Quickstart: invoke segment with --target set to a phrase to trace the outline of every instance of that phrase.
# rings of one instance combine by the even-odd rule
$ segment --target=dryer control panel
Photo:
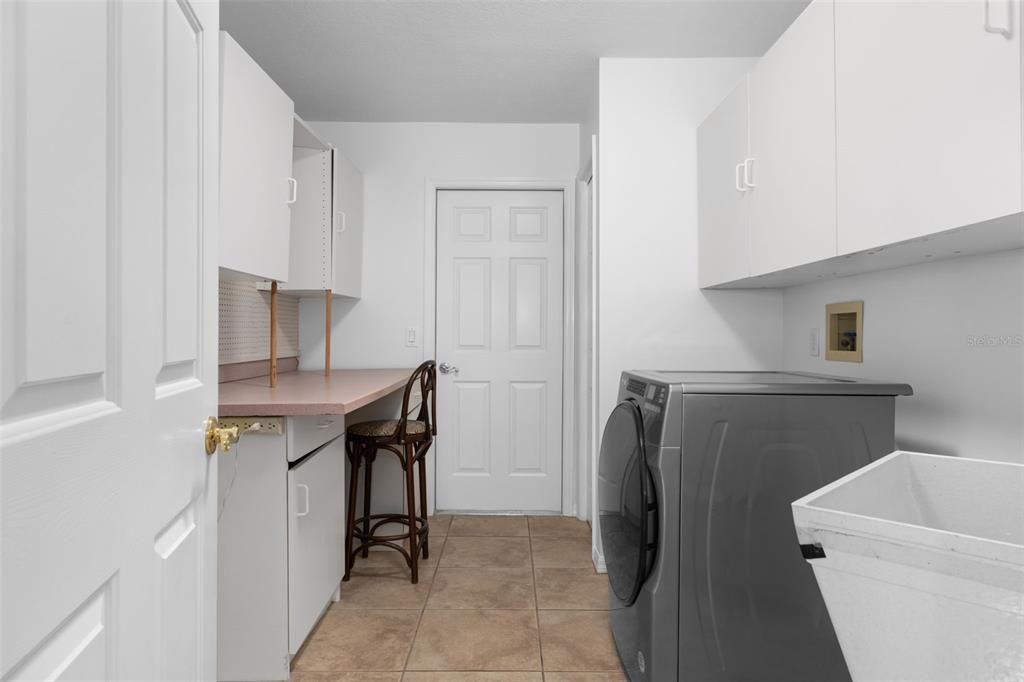
[[[652,382],[646,382],[634,377],[624,375],[621,382],[620,399],[632,398],[639,404],[643,418],[645,439],[650,443],[661,443],[665,412],[669,394],[668,386]]]

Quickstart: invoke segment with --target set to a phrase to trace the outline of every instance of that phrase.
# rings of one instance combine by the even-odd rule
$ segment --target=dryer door
[[[634,400],[629,399],[620,403],[613,411],[604,430],[599,463],[599,521],[603,548],[610,585],[615,596],[622,606],[633,605],[650,569],[656,548],[657,528],[657,509],[651,476],[645,456],[646,447],[641,409]]]

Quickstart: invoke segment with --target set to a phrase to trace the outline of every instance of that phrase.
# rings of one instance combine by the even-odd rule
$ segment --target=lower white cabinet
[[[343,415],[290,417],[270,420],[262,417],[254,421],[283,422],[282,433],[266,431],[245,434],[229,451],[219,455],[218,566],[218,680],[225,682],[286,681],[290,676],[290,662],[322,614],[338,596],[344,569],[345,500],[344,419]]]
[[[344,447],[342,438],[337,438],[297,462],[288,470],[288,536],[289,654],[296,654],[332,597],[337,594],[344,571],[344,496],[341,492],[344,480]]]

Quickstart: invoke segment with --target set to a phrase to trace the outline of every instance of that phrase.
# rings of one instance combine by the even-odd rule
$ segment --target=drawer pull
[[[335,421],[331,419],[327,419],[318,423],[316,426],[319,429],[325,429],[331,426]]]
[[[303,500],[304,498],[303,511],[296,511],[296,517],[299,518],[303,517],[309,514],[310,509],[309,492],[308,486],[304,484],[296,484],[296,488],[304,491]]]

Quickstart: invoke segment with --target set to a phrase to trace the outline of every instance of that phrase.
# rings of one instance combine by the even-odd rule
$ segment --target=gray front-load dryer
[[[602,441],[598,472],[598,520],[610,586],[610,621],[622,664],[632,682],[845,682],[850,679],[822,598],[797,541],[790,509],[790,502],[894,450],[894,396],[911,394],[910,386],[806,374],[770,372],[678,372],[640,371],[622,373],[618,404],[608,420]]]

